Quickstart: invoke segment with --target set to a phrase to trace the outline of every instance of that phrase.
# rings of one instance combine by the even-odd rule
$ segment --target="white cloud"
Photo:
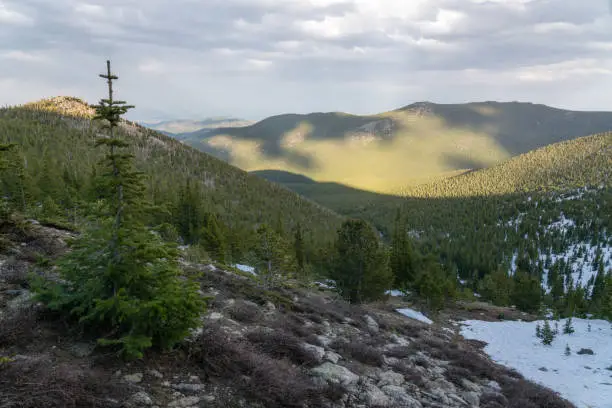
[[[79,96],[97,95],[97,73],[106,58],[111,58],[122,80],[120,86],[139,108],[139,112],[157,112],[159,99],[166,100],[168,116],[185,115],[191,108],[196,115],[232,114],[253,118],[288,111],[331,110],[374,112],[424,99],[441,102],[481,99],[520,99],[571,107],[612,109],[612,99],[593,96],[593,90],[612,86],[608,56],[612,47],[612,18],[606,0],[579,2],[572,0],[243,0],[53,0],[0,0],[0,38],[11,38],[11,49],[0,49],[5,75],[19,81],[41,83],[41,89],[76,89]],[[13,103],[16,94],[0,88],[0,104]],[[44,70],[31,63],[46,58]]]
[[[19,12],[8,7],[7,5],[0,2],[0,23],[12,24],[17,25],[30,25],[33,23],[33,19],[25,14]]]
[[[46,58],[39,54],[32,53],[19,50],[11,50],[13,51],[0,52],[0,59],[12,60],[16,61],[25,62],[41,62],[46,60]]]

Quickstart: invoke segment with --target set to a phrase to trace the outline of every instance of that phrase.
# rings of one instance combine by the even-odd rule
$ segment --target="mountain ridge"
[[[371,115],[355,115],[339,112],[315,112],[308,114],[289,114],[275,115],[248,126],[237,128],[221,128],[194,133],[182,141],[248,171],[281,170],[299,174],[319,181],[340,183],[359,189],[388,194],[399,194],[405,188],[495,165],[515,156],[553,143],[612,130],[612,112],[598,111],[574,111],[526,102],[494,102],[488,101],[463,104],[439,104],[428,102],[417,102],[392,111]]]

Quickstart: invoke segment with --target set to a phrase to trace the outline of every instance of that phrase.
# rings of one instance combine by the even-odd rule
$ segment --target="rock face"
[[[328,382],[333,383],[344,385],[352,385],[357,383],[360,377],[346,368],[345,367],[328,362],[327,362],[313,369],[312,373]]]

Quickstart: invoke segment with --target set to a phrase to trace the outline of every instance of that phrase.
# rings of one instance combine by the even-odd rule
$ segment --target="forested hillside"
[[[449,274],[460,278],[465,286],[497,304],[504,305],[514,304],[525,310],[537,311],[542,301],[561,313],[601,313],[604,308],[610,314],[610,307],[602,305],[607,279],[609,294],[612,275],[612,181],[610,174],[612,159],[612,133],[606,133],[555,144],[515,158],[498,166],[415,188],[409,191],[402,207],[403,220],[396,228],[407,228],[415,246],[424,254],[433,254],[440,259]],[[385,226],[393,222],[387,211],[386,219],[379,218],[374,221]],[[375,216],[383,214],[378,207]]]
[[[612,113],[569,111],[536,104],[488,102],[461,104],[440,104],[421,102],[393,111],[374,115],[360,116],[334,112],[300,115],[292,114],[273,116],[249,126],[238,128],[222,128],[202,134],[200,138],[190,136],[186,143],[212,154],[248,171],[277,170],[301,174],[320,182],[342,184],[357,189],[389,194],[398,194],[408,187],[427,183],[466,172],[493,166],[515,156],[550,144],[612,129]]]
[[[233,247],[236,256],[240,257],[241,249],[247,248],[257,226],[265,223],[286,236],[290,236],[297,223],[309,226],[304,235],[307,242],[328,242],[341,221],[340,216],[281,187],[256,177],[159,133],[128,122],[122,122],[119,132],[131,142],[130,151],[135,155],[137,168],[145,174],[146,198],[158,208],[155,223],[164,222],[174,226],[183,237],[195,236],[211,216],[216,215]],[[15,147],[10,155],[11,166],[3,173],[1,182],[4,193],[17,208],[34,218],[71,223],[78,220],[86,209],[85,202],[96,195],[97,186],[91,183],[101,154],[93,146],[96,138],[102,131],[99,123],[90,121],[94,110],[82,101],[74,98],[54,98],[22,106],[0,109],[0,144],[14,143]]]

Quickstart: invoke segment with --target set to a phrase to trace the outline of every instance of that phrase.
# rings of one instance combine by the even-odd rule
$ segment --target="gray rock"
[[[406,408],[422,408],[422,404],[417,400],[407,394],[404,388],[397,386],[390,385],[382,387],[382,391],[394,401],[399,407]]]
[[[468,404],[466,401],[457,395],[453,393],[448,393],[447,396],[450,401],[453,401],[461,406],[467,406]]]
[[[410,343],[407,339],[394,333],[392,333],[390,337],[393,342],[401,346],[408,346]]]
[[[464,401],[465,401],[472,407],[479,407],[480,403],[479,393],[471,391],[466,391],[468,392],[463,392],[461,395]]]
[[[367,315],[365,315],[364,318],[368,327],[369,330],[373,332],[378,333],[380,329],[378,324],[371,316]]]
[[[179,391],[184,392],[196,393],[201,391],[204,387],[203,385],[199,384],[180,383],[180,384],[173,385],[172,388],[173,388]]]
[[[130,374],[123,376],[123,380],[126,382],[133,383],[139,383],[141,382],[143,378],[143,374],[141,373],[133,373],[135,374]]]
[[[326,354],[326,352],[324,348],[314,345],[308,343],[304,343],[306,344],[303,344],[303,348],[308,352],[315,356],[318,362],[322,362]]]
[[[376,386],[372,384],[365,384],[364,388],[362,392],[362,396],[368,406],[377,407],[384,407],[391,406],[393,402],[391,398],[389,397],[382,391]]]
[[[152,377],[157,379],[161,379],[163,378],[163,374],[156,370],[152,369],[148,371],[147,370],[147,374]]]
[[[402,374],[392,371],[386,371],[379,373],[378,377],[379,381],[378,386],[382,387],[388,385],[398,386],[404,384],[404,377]]]
[[[332,351],[326,351],[325,354],[324,359],[334,364],[335,364],[342,358],[341,355],[338,354]]]
[[[593,355],[595,354],[592,349],[588,348],[582,348],[576,353],[579,355]]]
[[[325,363],[319,366],[312,369],[312,373],[316,376],[320,377],[324,379],[328,382],[334,383],[338,383],[344,385],[350,385],[355,384],[359,381],[359,376],[358,376],[346,368],[329,362],[325,362]]]
[[[482,388],[478,385],[467,379],[463,378],[462,380],[461,378],[461,383],[464,389],[471,392],[475,392],[475,393],[479,394],[482,392]]]
[[[537,370],[544,372],[548,372],[548,369],[545,367],[541,367]]]
[[[129,398],[129,402],[131,405],[138,406],[151,406],[153,405],[153,401],[151,397],[146,392],[142,391],[141,391],[134,394]]]
[[[219,320],[223,318],[223,316],[221,313],[217,312],[211,312],[207,317],[207,319],[212,320]]]
[[[173,401],[168,404],[168,408],[183,408],[190,407],[196,405],[202,400],[198,397],[194,396],[192,397],[187,397],[176,400]]]
[[[495,381],[492,380],[486,383],[486,387],[490,390],[497,393],[501,392],[501,386]]]
[[[427,385],[429,386],[431,390],[439,389],[446,393],[452,393],[456,392],[456,388],[453,383],[451,383],[443,378],[439,378],[431,382]]]
[[[23,289],[19,295],[6,303],[6,306],[9,311],[15,311],[27,308],[32,305],[32,300],[33,295],[30,291]]]
[[[75,356],[81,358],[87,357],[87,356],[91,355],[96,345],[92,343],[88,343],[80,342],[73,344],[70,348],[70,352]]]
[[[317,340],[318,338],[319,343],[326,347],[327,347],[332,343],[332,339],[329,338],[329,337],[322,335],[317,335]]]

